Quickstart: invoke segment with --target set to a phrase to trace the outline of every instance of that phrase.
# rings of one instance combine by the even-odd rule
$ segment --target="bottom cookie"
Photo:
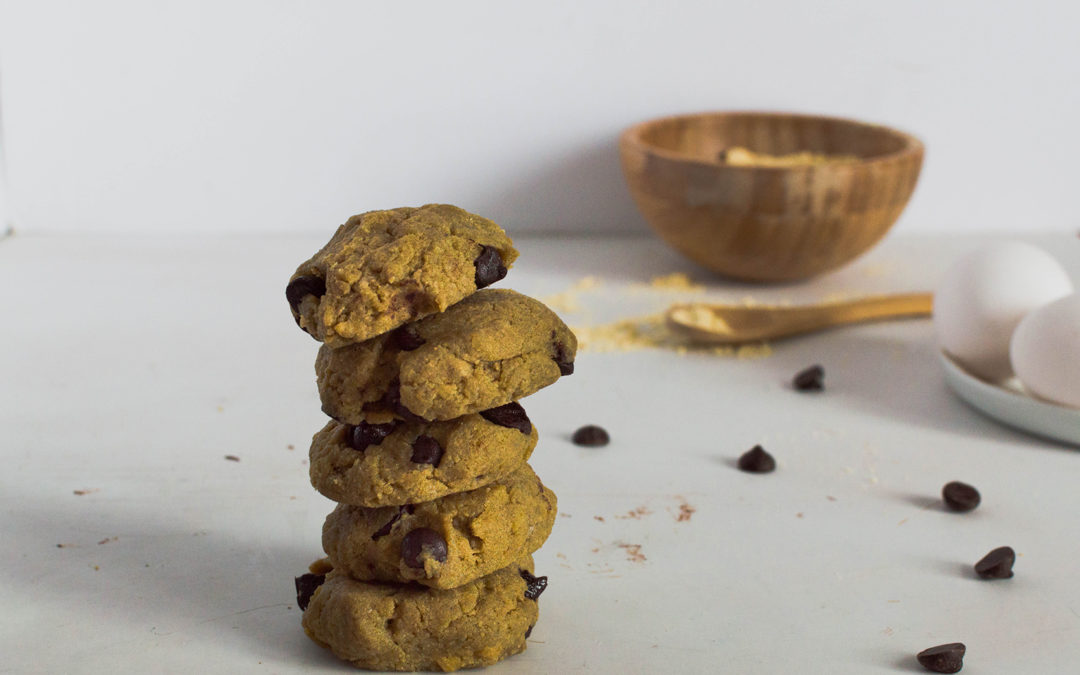
[[[530,555],[505,568],[453,589],[440,590],[417,586],[356,581],[337,571],[330,572],[311,596],[303,615],[303,627],[310,638],[336,655],[358,667],[371,670],[434,670],[449,671],[492,664],[526,649],[526,639],[538,617],[537,598],[546,586],[546,577],[532,577],[533,563]]]

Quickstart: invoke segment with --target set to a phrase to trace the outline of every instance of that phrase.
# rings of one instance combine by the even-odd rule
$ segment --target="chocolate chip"
[[[824,389],[824,368],[820,365],[814,365],[799,372],[793,379],[793,386],[798,391],[820,391]]]
[[[974,569],[978,576],[985,579],[1008,579],[1014,576],[1012,569],[1015,562],[1015,551],[1010,547],[1005,546],[994,549],[975,564]]]
[[[524,594],[527,599],[537,600],[547,587],[548,581],[547,576],[537,577],[525,570],[519,570],[521,576],[527,584],[527,588]]]
[[[966,646],[962,643],[948,643],[927,649],[917,654],[917,660],[927,670],[937,673],[957,673],[962,669],[964,656],[966,652]]]
[[[325,582],[325,575],[319,575],[307,573],[294,579],[297,596],[297,605],[302,610],[306,610],[310,600],[316,589]]]
[[[528,629],[526,631],[524,635],[524,636],[527,640],[530,637],[534,627],[534,625],[530,625]]]
[[[445,562],[447,558],[447,541],[437,532],[428,528],[417,528],[406,534],[402,541],[401,548],[401,556],[406,566],[416,569],[423,569],[425,557],[440,562]]]
[[[304,297],[311,295],[318,297],[322,297],[326,292],[325,279],[315,276],[305,275],[296,278],[289,282],[286,289],[286,298],[291,307],[294,314],[298,313],[300,304]]]
[[[502,263],[501,255],[496,248],[482,244],[480,255],[474,261],[475,269],[475,284],[478,289],[483,288],[504,278],[507,273],[507,269]]]
[[[586,425],[576,430],[571,437],[572,442],[577,445],[591,447],[606,446],[610,441],[609,435],[607,431],[601,427],[596,425]]]
[[[395,523],[406,513],[412,513],[412,505],[400,506],[395,514],[391,518],[391,519],[372,535],[371,539],[374,541],[390,533]]]
[[[759,445],[755,445],[752,449],[744,453],[738,460],[737,465],[740,470],[752,473],[765,473],[772,472],[776,467],[775,459]]]
[[[350,448],[362,452],[370,445],[380,445],[383,441],[396,427],[396,423],[370,424],[366,422],[362,422],[358,425],[347,428],[345,436],[346,443]]]
[[[518,402],[512,402],[501,406],[482,411],[479,414],[490,422],[502,426],[516,429],[527,435],[532,433],[532,425],[523,407]]]
[[[426,421],[411,411],[401,403],[400,396],[400,384],[396,379],[388,387],[382,399],[382,405],[399,416],[406,420],[413,421]]]
[[[395,345],[402,351],[412,351],[420,347],[426,342],[416,331],[415,327],[411,324],[406,324],[397,329],[393,334],[393,340]]]
[[[567,354],[565,345],[561,342],[555,342],[555,355],[554,360],[559,368],[560,374],[564,376],[573,374],[574,370],[574,362],[570,360]]]
[[[962,512],[967,512],[973,510],[980,504],[981,500],[980,494],[976,488],[970,485],[957,481],[953,481],[948,483],[943,487],[942,494],[944,501],[949,508],[955,511]]]
[[[443,455],[443,449],[437,441],[432,437],[425,435],[420,435],[413,443],[413,452],[411,456],[411,461],[418,464],[429,464],[438,467]]]

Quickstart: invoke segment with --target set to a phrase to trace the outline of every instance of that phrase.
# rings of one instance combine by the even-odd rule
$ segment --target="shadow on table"
[[[1070,450],[1066,446],[1016,431],[984,416],[970,408],[950,391],[942,374],[928,321],[921,326],[906,322],[894,326],[910,338],[913,331],[919,334],[915,339],[885,336],[889,324],[881,324],[870,330],[857,328],[833,330],[808,339],[797,338],[774,345],[779,358],[763,359],[759,363],[772,370],[774,376],[788,387],[794,372],[803,365],[792,365],[793,359],[802,354],[806,366],[811,362],[824,364],[826,372],[826,390],[822,395],[869,416],[890,419],[912,426],[933,429],[951,434],[1024,445],[1036,448]]]
[[[63,615],[66,620],[81,623],[89,651],[97,640],[104,650],[115,646],[117,632],[145,640],[145,652],[152,653],[159,644],[175,651],[177,643],[213,654],[240,648],[250,654],[251,663],[295,664],[306,669],[320,665],[339,668],[341,663],[303,635],[293,582],[322,551],[306,546],[259,541],[258,532],[242,539],[232,532],[184,526],[181,505],[176,521],[163,521],[158,513],[143,517],[120,509],[131,500],[107,501],[108,495],[91,495],[47,502],[23,501],[20,509],[6,512],[4,522],[5,548],[34,554],[23,576],[8,586],[26,594],[25,603],[44,617]],[[107,632],[97,628],[111,623]]]

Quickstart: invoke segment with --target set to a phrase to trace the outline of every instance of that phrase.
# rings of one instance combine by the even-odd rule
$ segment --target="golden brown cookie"
[[[555,382],[562,375],[572,373],[577,344],[574,334],[551,310],[538,301],[511,290],[483,290],[438,314],[402,327],[386,335],[338,349],[321,347],[316,362],[317,379],[324,412],[343,423],[357,424],[363,420],[365,410],[390,409],[405,417],[413,416],[430,420],[445,420],[507,404]]]
[[[312,640],[360,668],[381,671],[441,670],[448,671],[493,664],[526,648],[526,640],[538,618],[537,598],[546,586],[546,577],[534,577],[532,557],[525,556],[506,567],[454,589],[438,590],[411,585],[400,585],[357,581],[337,571],[331,572],[314,591],[304,612],[302,621],[305,631]]]
[[[476,291],[501,279],[518,255],[504,231],[496,223],[451,205],[431,204],[418,208],[406,207],[382,211],[374,211],[351,217],[318,253],[298,268],[287,287],[286,296],[298,325],[317,339],[333,347],[363,341],[404,324],[441,311]]]
[[[480,488],[413,505],[369,508],[340,504],[326,519],[323,529],[323,547],[334,568],[358,580],[397,582],[413,581],[432,588],[454,588],[501,568],[523,555],[537,550],[549,536],[556,513],[555,494],[545,487],[529,465],[525,464],[504,478]]]
[[[504,477],[525,463],[537,443],[537,433],[522,410],[519,424],[513,427],[497,424],[479,414],[470,414],[447,421],[429,422],[407,422],[384,414],[370,413],[356,426],[331,421],[314,436],[309,454],[311,482],[318,491],[333,501],[365,507],[393,506],[433,500],[448,494],[472,490]]]

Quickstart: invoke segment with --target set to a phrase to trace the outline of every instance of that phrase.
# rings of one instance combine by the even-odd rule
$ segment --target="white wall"
[[[1070,230],[1080,223],[1070,199],[1080,178],[1080,3],[967,0],[795,0],[647,2],[630,0],[395,2],[61,0],[8,0],[0,4],[0,94],[10,210],[20,231],[326,231],[354,211],[446,200],[495,218],[511,229],[644,230],[623,185],[614,144],[619,130],[642,119],[675,112],[743,108],[824,112],[892,124],[921,136],[929,148],[923,178],[897,231]]]

